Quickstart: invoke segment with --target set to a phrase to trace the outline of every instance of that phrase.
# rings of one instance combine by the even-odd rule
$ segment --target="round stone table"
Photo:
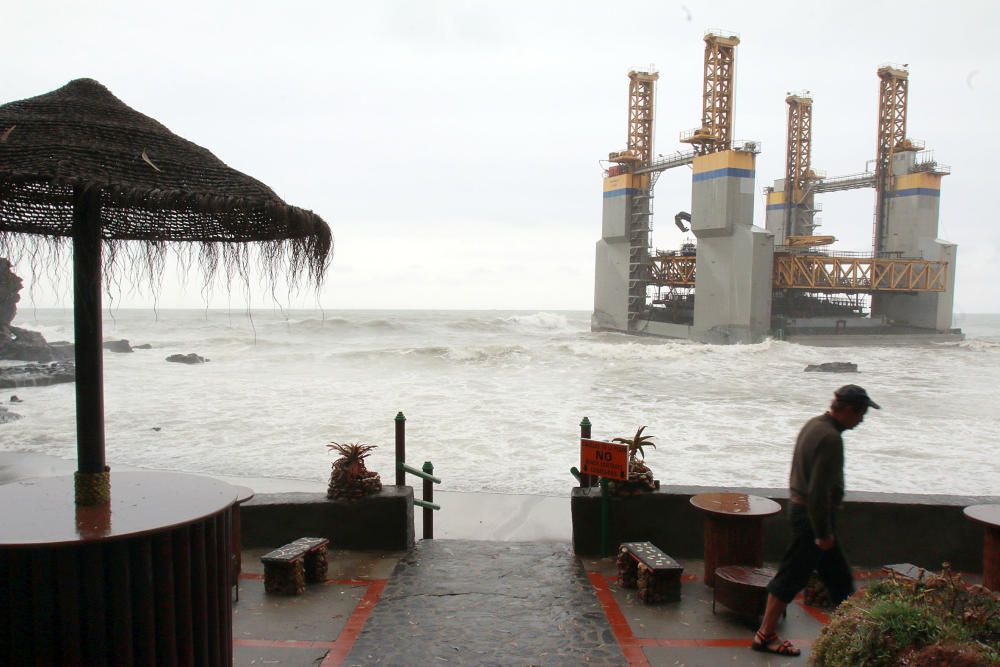
[[[1000,504],[982,504],[966,507],[964,511],[965,515],[974,521],[984,525],[983,577],[983,585],[993,591],[1000,591]]]
[[[151,665],[232,664],[231,548],[232,509],[238,490],[223,482],[190,475],[155,472],[112,472],[109,505],[76,507],[73,476],[25,480],[0,486],[0,601],[0,664],[146,664]]]
[[[778,503],[769,499],[743,493],[718,492],[694,495],[690,500],[693,506],[704,512],[704,580],[707,586],[714,586],[716,568],[728,565],[746,565],[760,567],[763,563],[763,518],[777,513],[782,509]]]

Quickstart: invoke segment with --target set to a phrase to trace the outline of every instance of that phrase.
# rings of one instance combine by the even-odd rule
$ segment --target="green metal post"
[[[608,548],[608,531],[609,509],[608,486],[608,479],[600,477],[601,497],[601,557],[609,555]]]
[[[405,471],[401,468],[401,464],[405,462],[405,426],[406,418],[400,410],[395,418],[395,446],[396,468],[395,486],[405,486]]]
[[[426,507],[423,510],[423,539],[433,539],[433,509]],[[433,499],[433,482],[425,478],[423,482],[423,500],[428,503],[432,503]],[[422,471],[428,475],[433,476],[433,467],[432,462],[428,461],[423,464]]]
[[[586,415],[580,422],[580,435],[581,439],[591,439],[591,423]],[[586,474],[582,474],[579,481],[580,487],[590,487],[593,483],[593,479],[591,475]]]

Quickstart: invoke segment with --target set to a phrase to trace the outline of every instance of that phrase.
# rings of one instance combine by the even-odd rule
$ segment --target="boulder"
[[[133,350],[138,349],[152,349],[152,345],[148,343],[144,343],[146,344],[142,344],[133,346]]]
[[[843,373],[854,373],[858,372],[857,364],[852,362],[827,362],[819,364],[809,364],[804,370],[804,372],[820,372]]]
[[[209,360],[195,353],[190,353],[188,354],[177,354],[171,355],[166,358],[166,361],[171,362],[189,364],[199,364],[208,362]]]
[[[127,339],[122,339],[120,340],[109,340],[103,342],[103,348],[109,351],[119,353],[132,353],[134,350]]]

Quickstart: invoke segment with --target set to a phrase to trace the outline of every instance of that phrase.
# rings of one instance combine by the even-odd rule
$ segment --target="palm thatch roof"
[[[71,236],[75,190],[99,190],[103,240],[112,249],[124,241],[144,242],[139,257],[146,257],[151,269],[161,268],[163,251],[170,242],[196,243],[203,265],[211,274],[221,258],[230,270],[246,271],[248,242],[260,247],[266,274],[282,272],[295,280],[302,272],[317,285],[323,278],[333,243],[329,227],[316,213],[289,205],[264,184],[224,164],[209,151],[170,132],[165,126],[125,105],[97,81],[79,78],[52,92],[0,106],[0,252],[22,249],[33,234],[58,239]]]

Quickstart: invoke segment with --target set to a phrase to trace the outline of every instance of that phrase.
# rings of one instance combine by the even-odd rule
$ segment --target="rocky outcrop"
[[[12,270],[10,262],[6,259],[0,258],[0,360],[17,360],[31,362],[49,362],[67,359],[72,356],[72,348],[50,346],[41,334],[12,326],[12,322],[15,316],[23,282]]]
[[[0,368],[0,389],[31,386],[41,386],[75,381],[75,367],[72,362],[63,361],[46,364],[26,364]]]
[[[825,363],[808,365],[804,370],[806,372],[821,372],[844,373],[854,373],[858,372],[857,364],[852,362],[827,362]]]
[[[188,354],[177,354],[171,355],[166,358],[166,361],[171,362],[189,364],[200,364],[208,362],[210,360],[194,353],[190,353]]]

